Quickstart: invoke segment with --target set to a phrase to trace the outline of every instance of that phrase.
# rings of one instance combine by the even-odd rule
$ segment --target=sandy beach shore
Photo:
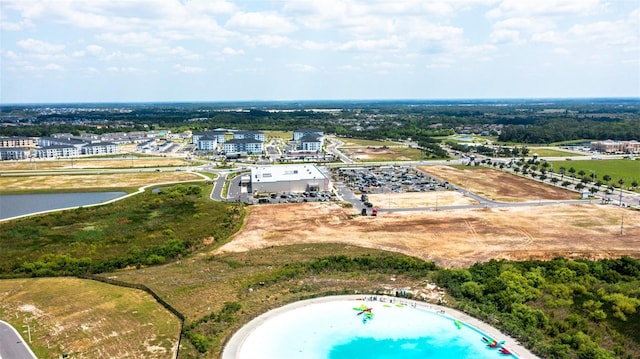
[[[538,359],[538,358],[512,338],[507,336],[491,326],[464,313],[453,309],[428,303],[401,298],[382,296],[347,295],[343,296],[333,296],[317,298],[295,302],[267,312],[253,319],[234,334],[224,348],[221,359],[234,359],[256,355],[260,356],[262,348],[252,347],[242,347],[253,333],[268,322],[273,325],[276,320],[276,326],[286,326],[287,324],[282,322],[285,315],[294,310],[323,303],[353,301],[354,305],[372,302],[373,297],[378,302],[400,304],[434,312],[460,322],[485,334],[489,337],[504,340],[503,346],[519,358],[524,359]]]

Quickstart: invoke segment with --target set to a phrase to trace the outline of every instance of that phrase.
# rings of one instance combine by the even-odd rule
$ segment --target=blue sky
[[[0,103],[293,100],[376,99],[544,98],[557,97],[640,97],[640,0],[431,0],[243,0],[0,0]]]

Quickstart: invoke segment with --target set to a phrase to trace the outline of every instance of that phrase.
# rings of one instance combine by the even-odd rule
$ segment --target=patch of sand
[[[398,252],[432,261],[444,267],[467,266],[492,259],[550,259],[558,256],[590,258],[594,259],[624,255],[640,257],[640,213],[609,206],[595,205],[554,205],[463,210],[397,212],[382,212],[376,217],[361,217],[351,208],[345,209],[334,203],[305,203],[301,204],[266,205],[251,207],[245,227],[229,242],[215,252],[239,252],[279,245],[303,243],[343,243]],[[621,216],[624,216],[624,233],[620,235]]]
[[[375,207],[396,209],[401,208],[413,208],[426,207],[447,206],[460,205],[479,204],[476,200],[469,198],[458,192],[450,191],[431,191],[427,192],[413,192],[369,194],[369,200]]]
[[[421,166],[417,168],[426,173],[451,183],[489,199],[507,202],[511,202],[545,200],[562,200],[575,199],[579,197],[577,193],[561,188],[545,184],[522,177],[506,173],[501,171],[488,168],[460,169],[447,166]]]

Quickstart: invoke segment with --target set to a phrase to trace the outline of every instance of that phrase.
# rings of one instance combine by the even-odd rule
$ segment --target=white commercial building
[[[252,168],[251,173],[251,189],[254,194],[261,193],[287,192],[324,191],[328,191],[330,187],[330,179],[313,164],[300,164],[298,165],[290,165],[264,166]]]

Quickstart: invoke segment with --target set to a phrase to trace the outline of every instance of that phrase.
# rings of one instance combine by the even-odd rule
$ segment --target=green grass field
[[[582,156],[576,153],[567,151],[552,149],[541,147],[533,147],[528,149],[530,154],[537,153],[540,158],[551,157],[569,157]]]
[[[368,146],[372,147],[393,146],[398,146],[398,143],[387,141],[372,140],[352,138],[344,138],[340,137],[337,139],[343,142],[343,147],[368,147]]]
[[[265,133],[265,137],[268,138],[279,138],[287,140],[291,140],[293,137],[293,131],[262,131]]]
[[[390,153],[380,153],[368,154],[366,158],[361,159],[362,162],[373,162],[396,161],[414,161],[426,159],[424,152],[420,150],[415,148],[401,147],[392,147],[388,149]]]
[[[604,175],[608,175],[613,179],[608,183],[618,186],[618,181],[622,178],[625,182],[623,186],[625,188],[630,186],[633,181],[640,182],[640,160],[596,160],[574,161],[551,162],[555,171],[559,171],[560,167],[564,167],[568,173],[569,168],[573,167],[576,171],[576,177],[578,177],[577,173],[581,170],[585,172],[585,176],[590,178],[594,171],[596,178],[602,180]]]

